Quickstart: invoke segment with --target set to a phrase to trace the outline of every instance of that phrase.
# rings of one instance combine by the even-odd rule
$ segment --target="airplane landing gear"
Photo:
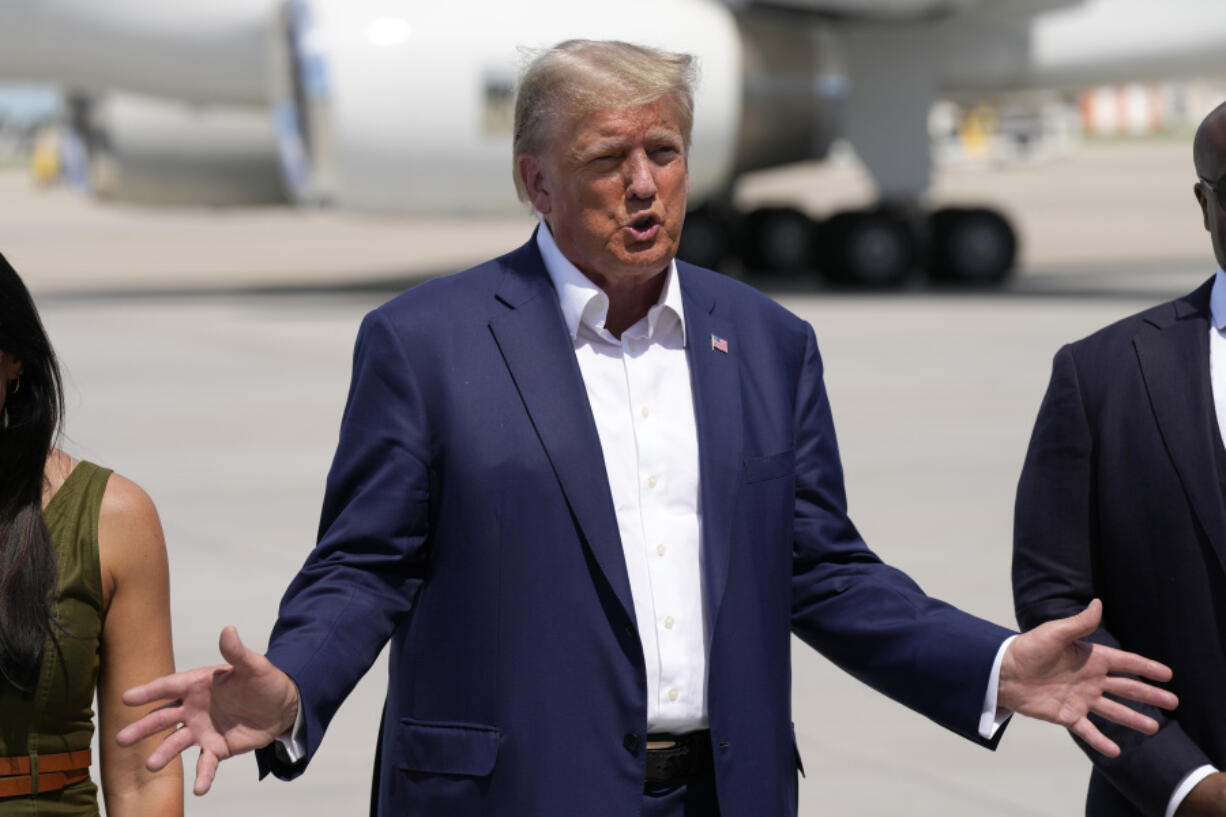
[[[931,216],[931,252],[928,267],[929,274],[935,280],[967,284],[997,284],[1004,280],[1012,270],[1016,259],[1017,239],[1013,228],[999,212],[983,208],[969,209],[946,209],[938,211]]]
[[[821,272],[831,281],[839,284],[875,288],[888,288],[901,284],[917,264],[917,243],[913,227],[909,220],[885,208],[871,211],[838,213],[817,228],[821,250]]]
[[[813,270],[815,263],[815,238],[813,221],[804,213],[797,209],[782,207],[756,209],[745,217],[740,242],[741,257],[746,269],[752,271],[760,270],[770,273]]]
[[[747,275],[810,271],[837,285],[883,290],[900,286],[918,271],[943,284],[996,285],[1004,281],[1013,270],[1017,248],[1016,233],[1001,213],[985,208],[948,208],[926,215],[904,207],[880,207],[872,210],[841,212],[817,224],[799,209],[783,207],[762,208],[742,215],[728,208],[700,207],[687,214],[679,257],[702,266],[719,269],[735,253]]]
[[[689,210],[686,214],[677,255],[680,259],[704,268],[720,270],[729,257],[733,248],[733,231],[736,220],[723,208],[705,205]]]

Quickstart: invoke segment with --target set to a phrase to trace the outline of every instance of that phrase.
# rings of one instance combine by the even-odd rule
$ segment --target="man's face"
[[[521,157],[519,170],[534,206],[545,217],[560,251],[596,284],[606,290],[646,282],[666,268],[678,249],[688,193],[688,169],[682,132],[670,100],[661,100],[649,105],[634,108],[612,109],[562,119],[558,125],[548,154],[542,157]]]
[[[1194,188],[1194,193],[1202,210],[1205,229],[1210,233],[1214,254],[1219,265],[1226,270],[1226,211],[1219,202],[1217,194],[1203,181],[1198,181]],[[1219,141],[1226,142],[1226,130],[1222,134],[1210,134],[1211,144],[1217,148],[1211,161],[1204,162],[1206,166],[1197,170],[1217,188],[1226,183],[1221,179],[1226,169],[1226,144],[1215,144]]]

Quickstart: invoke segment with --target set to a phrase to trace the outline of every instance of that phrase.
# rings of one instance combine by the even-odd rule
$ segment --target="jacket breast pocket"
[[[794,476],[795,466],[795,452],[793,448],[779,453],[765,456],[749,457],[744,460],[744,479],[746,483],[755,483],[788,476]]]
[[[401,720],[394,745],[396,753],[394,764],[399,770],[382,790],[388,798],[379,803],[377,813],[381,815],[417,814],[456,817],[481,817],[488,813],[487,798],[502,736],[498,728],[474,724],[426,722],[406,718]]]

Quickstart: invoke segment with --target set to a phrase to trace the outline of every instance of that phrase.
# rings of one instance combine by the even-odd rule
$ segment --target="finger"
[[[1104,681],[1103,687],[1105,691],[1117,696],[1140,703],[1156,706],[1168,710],[1174,710],[1178,705],[1178,698],[1174,693],[1131,678],[1109,676]]]
[[[121,730],[116,736],[116,740],[119,745],[125,747],[133,745],[153,735],[175,726],[181,720],[182,708],[176,704],[158,708]]]
[[[198,673],[197,669],[161,677],[141,686],[131,688],[125,691],[122,696],[123,703],[129,706],[141,706],[158,701],[178,699],[183,697]]]
[[[1100,732],[1088,719],[1084,717],[1070,727],[1070,731],[1101,754],[1110,758],[1116,757],[1121,753],[1118,745]]]
[[[1094,633],[1098,628],[1101,621],[1102,607],[1101,600],[1093,599],[1085,609],[1076,615],[1052,622],[1056,630],[1064,641],[1073,641],[1085,638]]]
[[[240,671],[249,671],[253,669],[252,661],[258,654],[246,648],[239,637],[236,627],[231,625],[224,628],[219,639],[219,647],[222,656],[225,661]]]
[[[159,771],[163,768],[172,760],[186,749],[195,743],[194,735],[190,729],[180,728],[165,739],[149,757],[146,762],[146,768],[154,772]]]
[[[1102,697],[1091,707],[1091,711],[1111,721],[1146,734],[1153,734],[1157,732],[1159,726],[1156,720],[1125,705],[1108,698]]]
[[[1112,673],[1123,673],[1142,676],[1156,681],[1165,682],[1170,680],[1173,676],[1172,670],[1167,666],[1159,662],[1134,653],[1100,645],[1093,645],[1093,652],[1105,658],[1108,664],[1108,671]]]
[[[196,766],[196,776],[193,791],[195,795],[202,796],[209,791],[214,780],[220,762],[217,756],[212,752],[202,748],[199,755]]]

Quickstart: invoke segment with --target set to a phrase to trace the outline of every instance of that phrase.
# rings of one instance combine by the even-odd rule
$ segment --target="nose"
[[[627,197],[637,199],[651,199],[656,195],[657,189],[654,176],[654,168],[646,152],[642,150],[637,150],[629,157],[626,168]]]

